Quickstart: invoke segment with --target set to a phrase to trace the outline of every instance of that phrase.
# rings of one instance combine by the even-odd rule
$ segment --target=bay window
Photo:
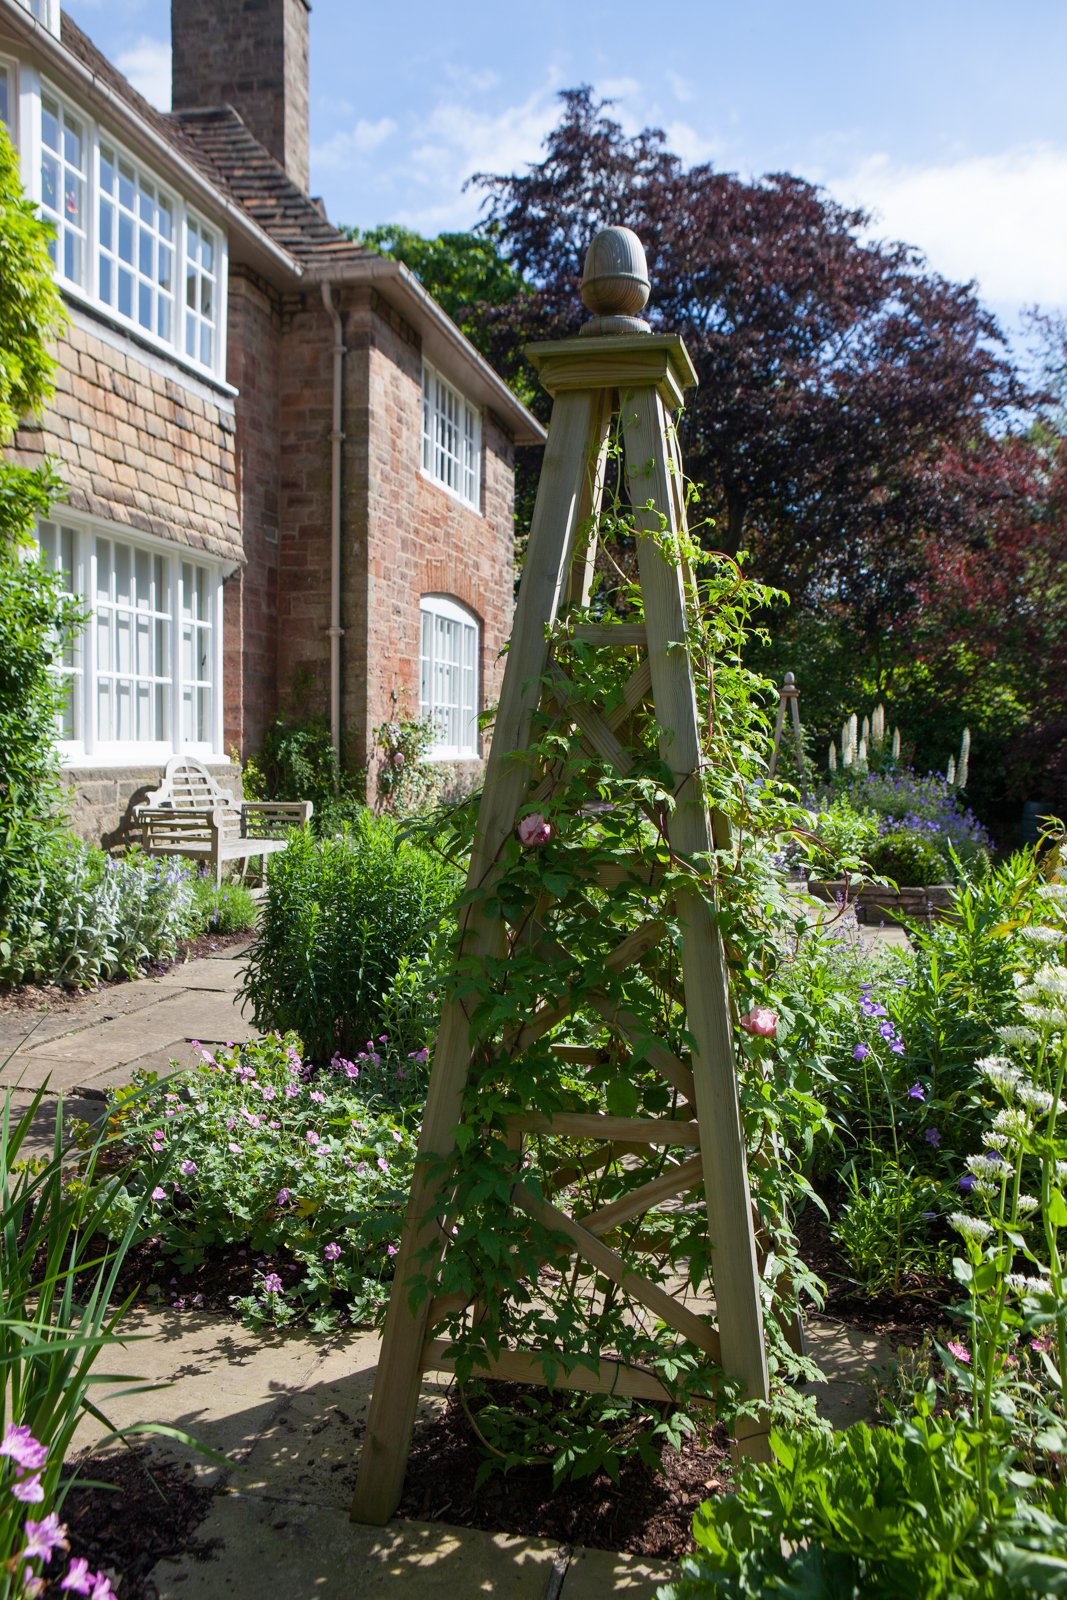
[[[161,760],[186,749],[201,755],[221,754],[220,657],[221,583],[219,569],[185,558],[185,552],[148,541],[134,543],[106,532],[57,521],[40,521],[37,540],[42,558],[61,572],[65,591],[92,604],[83,635],[71,642],[53,670],[66,681],[59,737],[61,758],[68,762]]]
[[[428,753],[432,759],[447,760],[474,758],[478,756],[478,677],[479,633],[477,619],[464,607],[446,596],[428,595],[420,600],[420,715],[434,724],[434,740]]]
[[[39,158],[34,179],[42,215],[57,233],[49,248],[60,281],[131,328],[198,368],[224,377],[224,314],[226,243],[223,233],[191,212],[180,197],[60,94],[44,83],[40,88]],[[14,117],[18,74],[0,63],[0,115]]]

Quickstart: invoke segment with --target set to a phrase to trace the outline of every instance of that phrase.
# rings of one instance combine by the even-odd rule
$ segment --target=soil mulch
[[[195,1531],[208,1513],[214,1490],[196,1484],[188,1467],[152,1457],[146,1445],[131,1450],[83,1459],[77,1466],[78,1477],[109,1485],[105,1488],[73,1487],[68,1493],[60,1516],[67,1525],[70,1555],[58,1551],[45,1571],[50,1576],[44,1593],[48,1600],[66,1600],[59,1584],[71,1559],[85,1558],[91,1570],[107,1572],[121,1600],[157,1600],[157,1589],[146,1577],[159,1559],[183,1555],[208,1560],[217,1541],[198,1541]],[[68,1467],[63,1476],[72,1477],[75,1467]]]
[[[46,1011],[57,1014],[74,1012],[101,993],[120,988],[130,981],[125,974],[106,980],[89,989],[70,989],[59,986],[28,984],[0,988],[0,1014]],[[249,943],[254,936],[254,929],[225,935],[207,933],[179,944],[174,959],[157,963],[146,963],[138,975],[142,977],[158,977],[196,959]]]
[[[150,1309],[201,1310],[239,1319],[239,1314],[230,1303],[232,1297],[252,1294],[257,1264],[280,1276],[285,1290],[306,1275],[307,1268],[283,1249],[268,1257],[245,1246],[228,1245],[209,1248],[201,1265],[187,1273],[180,1273],[173,1258],[166,1255],[154,1237],[132,1246],[123,1262],[112,1299],[119,1302],[134,1293],[133,1306]],[[101,1250],[107,1242],[99,1235]]]
[[[831,1223],[815,1205],[809,1202],[794,1224],[801,1257],[826,1285],[824,1313],[862,1331],[878,1334],[895,1346],[918,1347],[925,1335],[938,1333],[954,1323],[949,1309],[960,1301],[960,1287],[949,1279],[908,1275],[906,1293],[894,1294],[887,1290],[869,1296],[855,1283],[850,1266],[831,1237]],[[833,1220],[842,1197],[830,1188],[821,1193]]]
[[[727,1430],[716,1425],[705,1438],[686,1439],[680,1454],[668,1445],[663,1448],[658,1471],[634,1459],[623,1464],[617,1485],[604,1471],[554,1488],[549,1467],[516,1466],[506,1476],[495,1474],[475,1492],[474,1483],[485,1454],[454,1390],[439,1417],[418,1430],[411,1450],[399,1515],[417,1520],[443,1520],[450,1524],[528,1537],[542,1537],[568,1544],[674,1559],[693,1551],[692,1516],[699,1503],[727,1489],[731,1470]],[[544,1400],[544,1392],[504,1383],[485,1383],[496,1402],[512,1402],[525,1392]]]

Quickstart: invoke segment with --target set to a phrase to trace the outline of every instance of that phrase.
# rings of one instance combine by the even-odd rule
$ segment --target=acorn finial
[[[598,232],[589,247],[585,260],[582,284],[582,299],[593,315],[581,328],[582,335],[649,333],[650,325],[635,314],[642,310],[649,297],[650,286],[644,249],[637,235],[628,228],[613,225]]]

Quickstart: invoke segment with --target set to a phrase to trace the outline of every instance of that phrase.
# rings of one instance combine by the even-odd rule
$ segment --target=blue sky
[[[313,192],[323,196],[331,219],[363,225],[396,220],[429,233],[466,227],[477,217],[478,196],[462,187],[473,171],[512,171],[539,157],[541,141],[558,116],[557,91],[584,82],[617,101],[616,114],[629,130],[658,124],[686,162],[704,161],[745,176],[785,168],[827,186],[837,198],[876,210],[875,235],[904,239],[924,249],[932,266],[954,279],[978,279],[983,297],[1011,329],[1022,305],[1067,308],[1067,9],[1062,0],[1035,0],[1017,11],[1000,0],[899,0],[891,7],[864,0],[748,0],[747,4],[686,0],[672,7],[622,0],[582,5],[549,0],[523,7],[469,0],[459,7],[407,0],[387,6],[314,0],[311,16],[311,167]],[[169,0],[63,0],[67,10],[154,104],[169,105]]]

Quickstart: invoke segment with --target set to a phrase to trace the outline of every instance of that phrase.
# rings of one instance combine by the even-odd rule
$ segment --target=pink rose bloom
[[[755,1008],[746,1016],[741,1019],[740,1024],[741,1028],[752,1035],[764,1038],[774,1038],[778,1021],[778,1014],[767,1008]]]
[[[518,825],[518,835],[520,842],[524,848],[530,848],[546,844],[551,836],[551,827],[540,812],[533,812],[521,820]]]

